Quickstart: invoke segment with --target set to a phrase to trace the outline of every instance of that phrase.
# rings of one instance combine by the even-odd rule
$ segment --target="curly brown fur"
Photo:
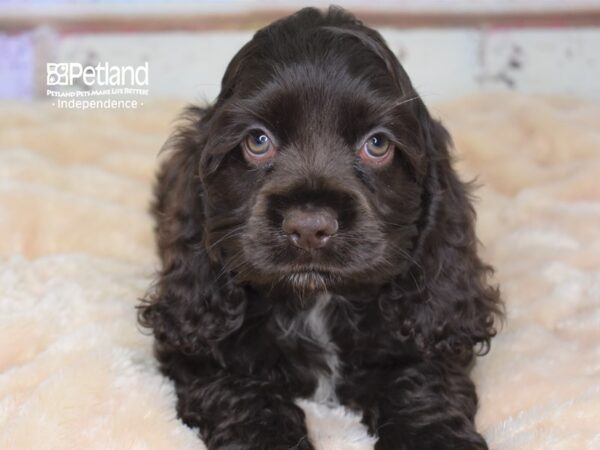
[[[486,281],[491,268],[479,259],[469,187],[459,180],[451,165],[450,138],[441,124],[432,119],[399,63],[378,34],[341,9],[331,8],[324,13],[308,7],[259,31],[229,63],[217,102],[206,108],[188,107],[183,124],[166,145],[169,155],[158,177],[154,209],[162,268],[152,292],[140,307],[140,322],[154,331],[157,357],[165,374],[174,380],[178,397],[178,414],[186,424],[198,428],[209,449],[312,449],[301,410],[294,399],[314,396],[362,411],[365,425],[379,437],[375,449],[486,449],[486,443],[473,427],[478,398],[468,374],[476,353],[487,351],[501,308],[498,290]],[[314,249],[299,248],[293,235],[281,229],[291,210],[323,211],[334,231]],[[254,163],[242,144],[252,129],[265,130],[277,144],[276,153],[263,163]],[[380,164],[357,156],[365,136],[376,132],[393,144],[391,160]]]

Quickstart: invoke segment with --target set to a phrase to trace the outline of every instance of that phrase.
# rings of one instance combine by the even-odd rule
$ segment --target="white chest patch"
[[[324,373],[319,371],[317,388],[313,394],[312,400],[321,403],[333,404],[337,403],[337,399],[335,391],[336,382],[339,375],[338,370],[339,363],[337,346],[332,342],[330,336],[326,311],[326,307],[331,298],[330,294],[321,294],[315,304],[307,314],[304,320],[304,324],[306,331],[314,341],[321,345],[329,371]]]
[[[283,334],[283,339],[302,340],[309,341],[320,348],[328,370],[316,369],[315,374],[317,378],[317,386],[311,399],[316,402],[333,405],[338,403],[335,391],[336,383],[339,378],[339,367],[338,348],[331,339],[329,330],[327,306],[331,298],[331,294],[320,294],[311,308],[302,312],[288,322],[278,322]]]

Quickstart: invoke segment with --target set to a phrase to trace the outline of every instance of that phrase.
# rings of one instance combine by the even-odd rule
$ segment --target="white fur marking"
[[[319,373],[317,387],[313,395],[312,400],[319,403],[336,404],[338,400],[335,392],[336,382],[339,375],[338,371],[339,359],[337,354],[338,350],[336,346],[331,340],[329,333],[325,309],[331,298],[330,294],[320,294],[314,305],[305,318],[305,325],[308,332],[315,341],[321,344],[325,355],[325,359],[329,369],[329,373]]]
[[[331,339],[328,328],[326,308],[331,298],[331,294],[323,293],[318,296],[311,308],[298,314],[287,323],[280,317],[276,317],[277,322],[283,333],[281,338],[295,340],[305,340],[319,346],[328,368],[325,372],[321,370],[315,372],[317,379],[317,386],[311,399],[316,402],[332,406],[339,403],[335,393],[336,383],[339,376],[339,366],[338,349]]]

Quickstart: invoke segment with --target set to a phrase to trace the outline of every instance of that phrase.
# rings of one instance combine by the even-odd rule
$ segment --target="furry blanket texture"
[[[0,103],[0,449],[203,449],[200,439],[176,418],[173,385],[159,373],[151,354],[151,338],[141,333],[136,323],[134,307],[147,288],[157,267],[149,208],[152,177],[159,161],[158,150],[168,134],[180,103],[156,101],[135,112],[58,110],[46,104]],[[509,314],[488,355],[478,360],[474,373],[481,405],[476,422],[493,449],[600,449],[600,103],[564,98],[544,98],[510,94],[491,94],[465,98],[433,108],[454,136],[459,168],[466,178],[479,177],[478,229],[486,259],[496,266]],[[320,450],[367,450],[374,446],[357,417],[342,408],[333,409],[303,401],[312,438]]]

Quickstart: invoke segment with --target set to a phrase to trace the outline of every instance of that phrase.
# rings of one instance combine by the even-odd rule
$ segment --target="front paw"
[[[278,443],[270,441],[269,442],[249,444],[244,444],[234,443],[221,445],[214,447],[210,447],[210,450],[314,450],[314,448],[308,439],[309,438],[304,438],[292,445],[288,443]]]
[[[375,450],[490,450],[482,436],[475,432],[463,433],[440,433],[432,430],[429,432],[421,431],[417,434],[406,429],[398,432],[386,432],[381,435],[375,445]]]

